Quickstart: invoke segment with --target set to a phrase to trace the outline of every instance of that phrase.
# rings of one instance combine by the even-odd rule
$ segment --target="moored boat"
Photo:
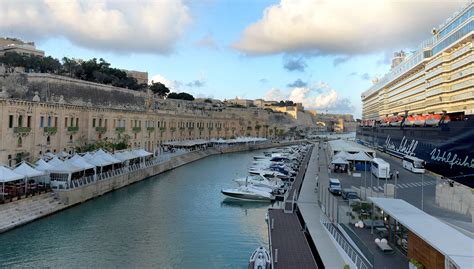
[[[252,254],[249,260],[249,269],[270,269],[271,267],[271,257],[269,253],[266,248],[262,247],[258,247]]]

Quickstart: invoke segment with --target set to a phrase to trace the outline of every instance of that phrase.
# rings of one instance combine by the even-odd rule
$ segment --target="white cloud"
[[[332,88],[326,83],[322,82],[310,87],[295,87],[288,92],[275,88],[273,88],[266,93],[264,97],[265,100],[277,101],[284,100],[290,100],[297,103],[302,103],[305,108],[310,109],[315,109],[323,112],[338,113],[354,113],[355,109],[351,102],[348,98],[341,97],[336,90]]]
[[[210,34],[208,34],[203,37],[195,42],[195,45],[198,47],[212,49],[218,49],[218,47],[212,35]]]
[[[350,55],[367,53],[378,50],[402,48],[419,44],[423,38],[429,37],[431,28],[438,25],[465,4],[465,0],[440,0],[436,1],[428,0],[283,0],[278,4],[272,5],[265,10],[262,18],[245,29],[239,41],[233,46],[249,55],[274,54],[272,53],[318,52],[324,54]]]
[[[160,74],[158,74],[151,77],[150,84],[151,82],[151,81],[156,82],[160,82],[170,89],[170,91],[175,92],[179,92],[183,91],[182,86],[182,82],[175,80],[171,80],[166,78],[162,75]]]
[[[175,44],[182,35],[187,26],[192,20],[188,7],[180,0],[164,0],[156,1],[152,0],[132,1],[108,0],[38,0],[34,1],[22,0],[13,1],[7,0],[0,0],[0,32],[10,32],[14,30],[17,35],[35,40],[58,36],[64,37],[81,46],[89,48],[129,53],[134,52],[168,53],[172,51]]]

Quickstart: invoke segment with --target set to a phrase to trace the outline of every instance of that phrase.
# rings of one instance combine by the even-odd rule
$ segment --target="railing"
[[[356,266],[357,268],[362,269],[373,269],[373,265],[365,258],[365,256],[358,252],[347,240],[337,229],[327,218],[322,215],[320,221],[321,223],[338,244],[344,251],[349,257]]]

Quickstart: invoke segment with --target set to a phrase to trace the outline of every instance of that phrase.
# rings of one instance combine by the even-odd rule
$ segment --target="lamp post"
[[[421,190],[422,194],[421,197],[422,195],[421,202],[421,208],[423,212],[424,210],[424,173],[421,174],[422,183]]]
[[[396,170],[394,170],[395,177],[395,181],[394,194],[394,199],[396,199],[397,191],[397,186],[398,174]]]

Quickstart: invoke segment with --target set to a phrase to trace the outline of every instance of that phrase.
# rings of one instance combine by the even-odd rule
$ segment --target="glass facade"
[[[439,38],[441,38],[445,36],[455,29],[457,27],[474,15],[474,8],[472,5],[467,11],[455,20],[452,22],[450,22],[448,26],[439,32]]]
[[[452,34],[447,38],[438,44],[433,47],[432,51],[433,55],[443,50],[450,45],[464,36],[470,32],[474,30],[474,21],[470,21],[470,22]]]

